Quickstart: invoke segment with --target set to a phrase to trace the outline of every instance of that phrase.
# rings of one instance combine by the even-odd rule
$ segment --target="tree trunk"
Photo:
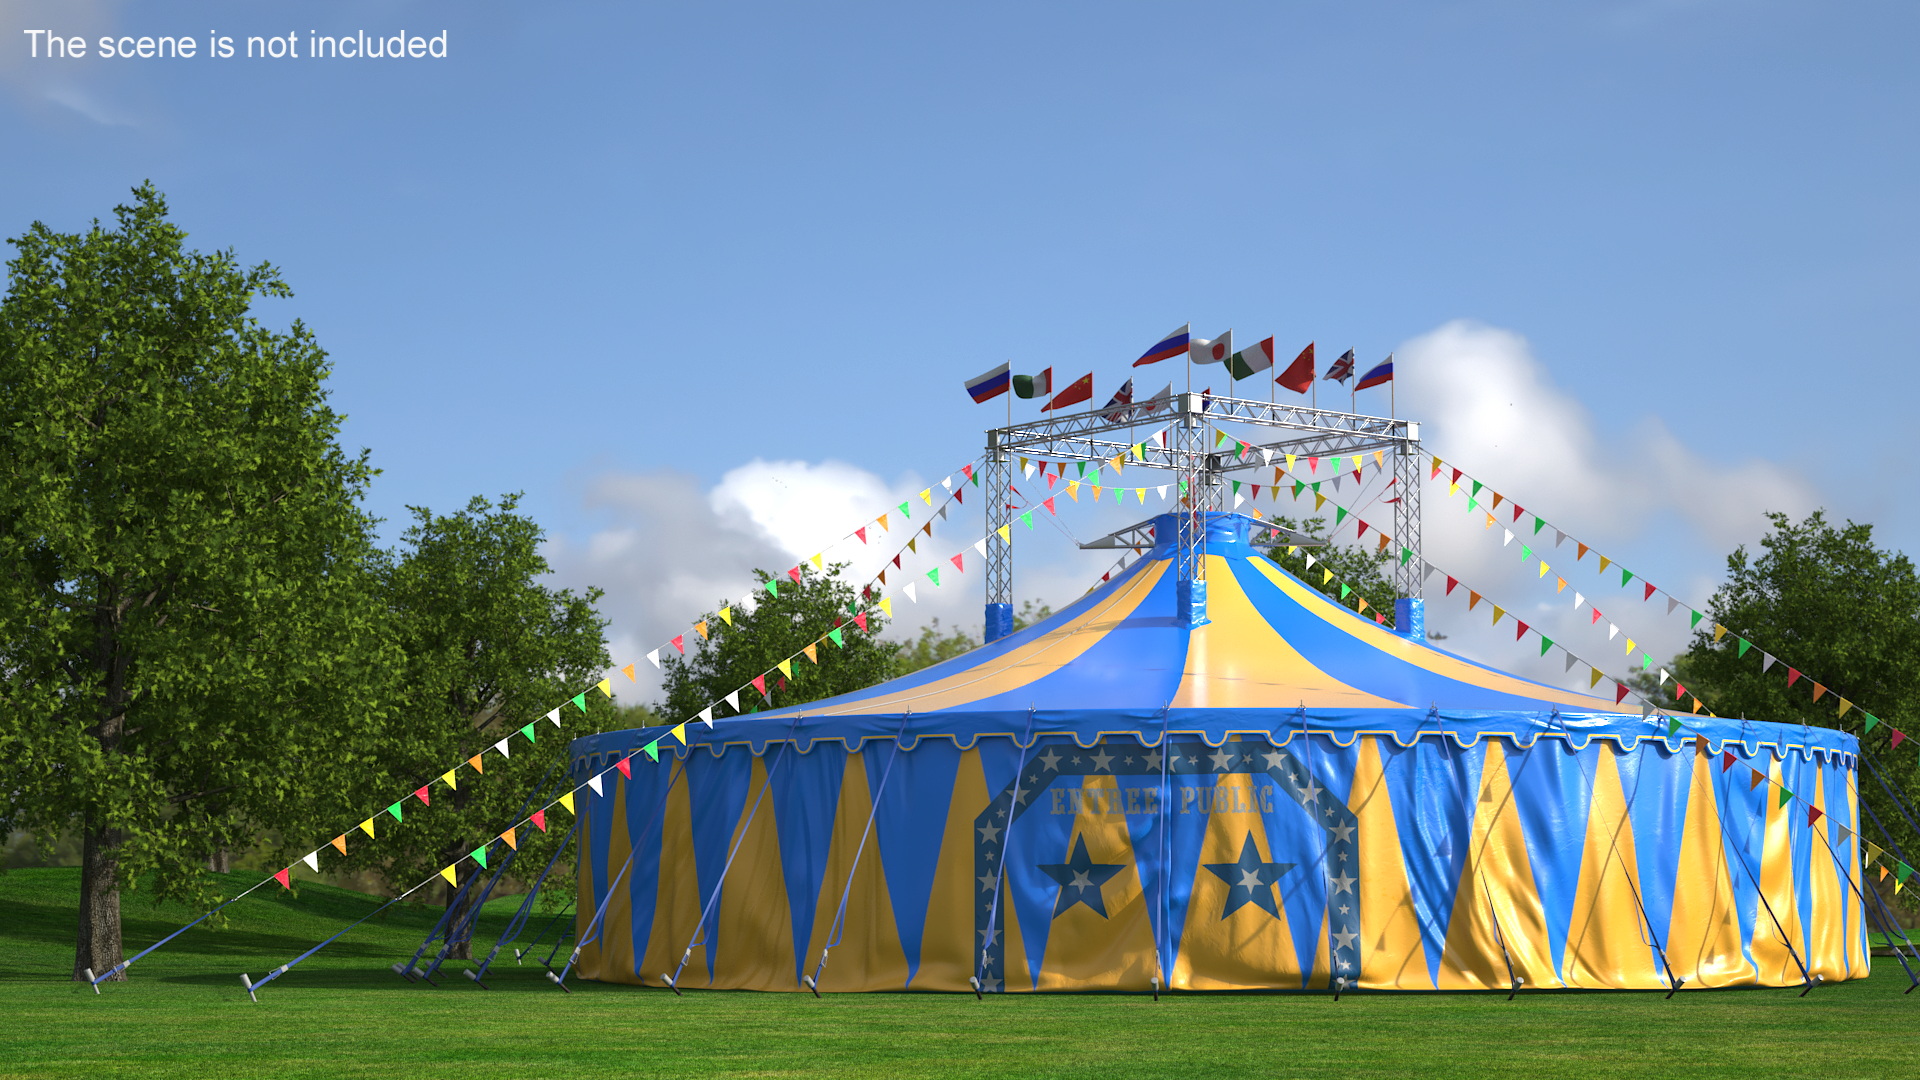
[[[223,847],[216,850],[209,855],[207,862],[208,871],[216,873],[230,873],[231,859],[231,851]]]
[[[117,854],[122,837],[119,830],[100,825],[96,814],[89,814],[84,827],[81,887],[73,981],[87,981],[86,969],[98,976],[114,968],[122,960],[122,947]],[[122,982],[126,977],[122,971],[111,978]]]
[[[449,914],[447,926],[453,944],[447,955],[449,959],[471,960],[471,927],[461,928],[463,921],[469,917],[479,901],[479,893],[485,881],[474,881],[456,901],[457,887],[447,885],[445,906]],[[474,876],[488,873],[466,858],[471,849],[463,846],[450,847],[444,854],[448,863],[464,868],[468,873],[462,880],[463,884]],[[456,789],[451,795],[456,813],[465,809],[469,801],[468,791]]]

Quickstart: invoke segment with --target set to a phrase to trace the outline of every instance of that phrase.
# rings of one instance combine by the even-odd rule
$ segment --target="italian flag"
[[[1274,337],[1269,338],[1250,347],[1232,354],[1228,362],[1228,368],[1232,378],[1236,380],[1248,379],[1258,372],[1271,368],[1274,360]]]
[[[1051,367],[1034,376],[1018,375],[1013,376],[1012,383],[1015,394],[1020,398],[1029,399],[1048,396],[1052,393]]]

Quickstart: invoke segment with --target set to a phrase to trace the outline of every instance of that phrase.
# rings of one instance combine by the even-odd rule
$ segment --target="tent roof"
[[[1530,745],[1542,733],[1567,738],[1580,747],[1596,734],[1630,745],[1643,735],[1666,735],[1664,723],[1617,711],[1613,700],[1557,688],[1503,672],[1389,630],[1327,598],[1269,560],[1248,541],[1258,522],[1238,515],[1210,514],[1205,550],[1208,624],[1190,628],[1177,619],[1172,515],[1158,518],[1155,549],[1118,576],[1052,617],[953,659],[855,693],[788,708],[719,720],[711,731],[693,724],[687,736],[696,743],[765,743],[792,737],[803,750],[816,739],[902,738],[909,747],[922,736],[951,737],[966,747],[981,735],[1010,736],[1027,745],[1037,735],[1066,733],[1087,747],[1104,734],[1131,734],[1152,745],[1167,732],[1200,733],[1214,746],[1236,733],[1264,733],[1279,741],[1295,731],[1329,732],[1344,746],[1360,733],[1390,733],[1404,746],[1422,735],[1446,733],[1465,745],[1493,733]],[[1812,746],[1851,752],[1853,740],[1838,732],[1690,717],[1687,724],[1717,745],[1728,738]],[[586,752],[615,750],[615,739]]]

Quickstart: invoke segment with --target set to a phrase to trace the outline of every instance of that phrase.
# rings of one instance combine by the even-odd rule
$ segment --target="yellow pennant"
[[[811,662],[818,664],[817,653],[817,644],[810,643],[803,648],[803,652]]]
[[[810,560],[818,571],[823,569],[823,553],[815,553]]]
[[[885,531],[890,531],[889,517],[887,514],[883,514],[878,517],[877,521]]]
[[[1597,686],[1597,683],[1603,678],[1603,674],[1597,668],[1592,670],[1590,678],[1590,689]]]
[[[686,744],[685,735],[685,724],[683,723],[674,727],[670,733],[683,744]]]
[[[1451,496],[1458,494],[1459,486],[1457,482],[1450,482],[1448,493]]]
[[[917,553],[917,536],[910,539],[908,546],[908,551]]]
[[[1721,640],[1724,635],[1729,631],[1723,626],[1716,623],[1713,628],[1713,641],[1717,643]]]
[[[451,789],[457,789],[456,774],[454,770],[450,770],[440,777],[446,785]]]
[[[331,842],[336,849],[343,855],[347,854],[347,851],[344,834],[334,838]]]
[[[731,626],[733,622],[731,615],[731,606],[720,609],[719,616],[727,625]]]
[[[1317,511],[1321,509],[1327,501],[1327,498],[1319,492],[1315,492],[1315,510]]]
[[[1599,556],[1599,572],[1604,574],[1611,562],[1610,558],[1605,556]]]
[[[920,497],[926,505],[931,506],[933,501],[931,500],[930,489],[925,489],[920,493]]]
[[[373,819],[369,819],[362,822],[359,827],[368,837],[375,837],[374,823]]]
[[[611,698],[611,683],[610,679],[603,679],[597,684],[597,688],[602,692],[603,696]]]
[[[791,658],[780,660],[776,666],[784,676],[790,679],[793,678],[791,666]]]
[[[1547,575],[1550,570],[1550,566],[1543,561],[1540,565],[1538,577],[1543,578]]]
[[[482,763],[482,758],[479,754],[468,759],[468,764],[477,772],[483,772]]]
[[[1852,707],[1852,703],[1847,699],[1841,697],[1838,711],[1836,717],[1843,717]]]
[[[570,814],[575,812],[574,803],[574,793],[570,791],[563,793],[558,801]]]
[[[1491,625],[1497,626],[1500,620],[1505,614],[1504,609],[1496,605],[1493,608],[1492,621]]]
[[[458,885],[455,867],[450,865],[444,868],[440,871],[440,875],[447,881],[450,886],[456,886]]]
[[[1374,451],[1373,454],[1377,468],[1383,468],[1384,466],[1383,451]]]
[[[1003,525],[996,530],[1002,541],[1010,544],[1010,525]]]
[[[1882,849],[1872,842],[1868,842],[1866,846],[1868,850],[1868,859],[1869,863],[1877,862],[1882,853]]]
[[[892,611],[890,598],[886,597],[882,597],[880,601],[880,605],[887,617],[891,618],[893,614]]]
[[[510,849],[517,850],[516,831],[514,828],[509,828],[499,836],[507,845]]]
[[[1329,583],[1333,575],[1330,569],[1323,569],[1323,585]]]
[[[1134,488],[1137,498],[1137,500],[1143,503],[1145,499],[1146,487]]]
[[[1631,656],[1635,649],[1635,640],[1628,638],[1625,644],[1625,654]]]

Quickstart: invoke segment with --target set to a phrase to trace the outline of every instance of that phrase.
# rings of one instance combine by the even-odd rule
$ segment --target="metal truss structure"
[[[986,451],[987,527],[989,534],[1012,522],[1016,509],[1011,489],[1017,456],[1060,462],[1106,463],[1120,457],[1124,468],[1141,468],[1169,474],[1181,493],[1176,514],[1180,524],[1176,561],[1181,615],[1190,626],[1205,623],[1205,513],[1223,510],[1226,490],[1236,474],[1266,468],[1275,457],[1290,454],[1297,458],[1362,455],[1377,451],[1392,455],[1398,501],[1394,503],[1394,538],[1415,555],[1394,567],[1394,584],[1402,597],[1420,597],[1420,453],[1418,424],[1409,420],[1311,408],[1306,406],[1189,392],[1153,401],[1049,417],[988,430]],[[987,641],[1010,633],[1013,595],[1011,548],[1006,544],[989,544],[987,562]],[[1147,521],[1085,545],[1089,547],[1145,547]],[[1236,440],[1233,453],[1212,450],[1217,431]]]

